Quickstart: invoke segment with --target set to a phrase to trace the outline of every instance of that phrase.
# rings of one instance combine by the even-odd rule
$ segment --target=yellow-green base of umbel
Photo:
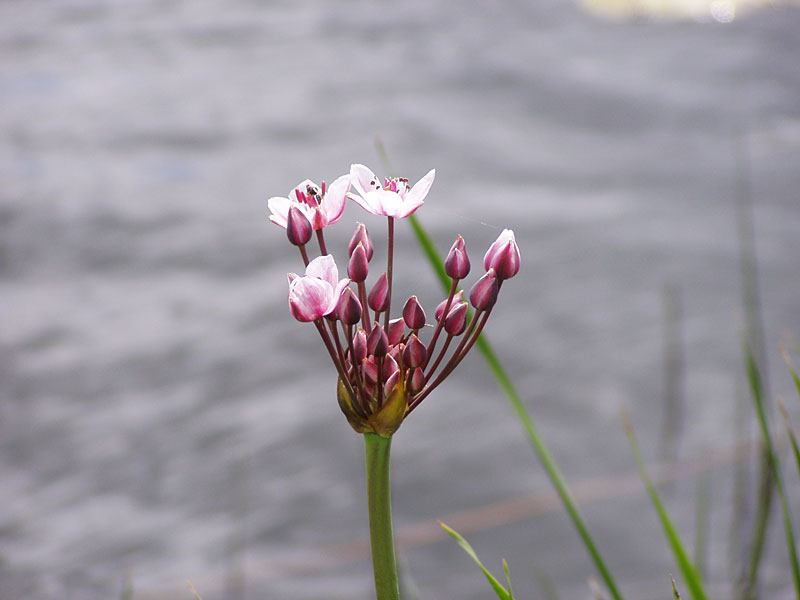
[[[408,407],[408,399],[404,382],[401,378],[381,404],[377,397],[367,398],[366,405],[358,410],[353,406],[353,400],[341,378],[339,378],[337,388],[337,397],[340,408],[345,415],[352,428],[359,433],[374,433],[384,437],[389,437],[394,434],[401,424],[406,415]]]
[[[371,547],[377,600],[400,600],[399,589],[392,524],[390,482],[390,458],[391,436],[383,436],[373,433],[365,433],[366,476]]]

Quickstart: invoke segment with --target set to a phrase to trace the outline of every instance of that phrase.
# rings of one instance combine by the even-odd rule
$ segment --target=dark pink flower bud
[[[490,268],[474,285],[471,290],[469,298],[472,305],[478,310],[488,310],[493,307],[497,299],[499,288],[496,275],[494,269]]]
[[[369,269],[369,265],[367,255],[363,243],[359,242],[351,254],[348,266],[348,275],[351,280],[357,283],[365,281],[367,277]]]
[[[451,278],[455,280],[463,279],[470,273],[470,262],[466,252],[464,238],[459,234],[456,240],[452,246],[444,264],[446,274]]]
[[[518,273],[520,266],[520,253],[512,230],[505,229],[487,251],[484,258],[484,266],[487,271],[491,268],[495,270],[497,278],[501,280],[509,279]]]
[[[376,357],[383,357],[388,353],[389,347],[388,339],[382,326],[376,322],[367,340],[367,345],[368,353]]]
[[[426,318],[425,313],[416,296],[412,295],[406,302],[403,309],[403,319],[408,327],[413,330],[417,330],[424,327]]]
[[[416,335],[412,334],[407,343],[403,352],[403,362],[405,367],[410,368],[415,368],[423,364],[427,358],[427,350],[424,344],[420,341]]]
[[[356,230],[349,243],[348,248],[349,255],[352,255],[359,242],[363,244],[366,254],[367,261],[370,261],[373,255],[373,246],[368,234],[366,227],[363,223],[358,223]]]
[[[418,367],[419,368],[415,368],[409,380],[408,385],[408,389],[411,394],[416,394],[420,392],[423,388],[425,384],[425,378],[422,369]]]
[[[384,359],[382,369],[382,374],[384,381],[400,369],[397,362],[391,355],[387,355]]]
[[[354,336],[353,343],[353,350],[354,354],[353,361],[354,365],[359,365],[367,356],[367,335],[363,328],[359,328]]]
[[[397,345],[391,345],[387,357],[392,357],[398,363],[401,359],[402,351],[406,345],[402,344],[399,344]]]
[[[360,302],[352,289],[348,287],[342,293],[338,302],[335,313],[342,322],[351,325],[355,325],[361,320],[362,310]]]
[[[467,323],[467,310],[468,306],[466,302],[459,302],[451,308],[445,320],[444,328],[448,334],[455,336],[461,335],[465,330]]]
[[[388,398],[394,388],[399,380],[400,376],[400,371],[396,371],[389,377],[388,377],[384,385],[384,397]]]
[[[386,273],[382,273],[374,285],[368,296],[368,305],[373,311],[380,312],[387,310],[389,303],[389,296],[388,283]]]
[[[445,309],[447,305],[447,299],[444,299],[437,307],[435,312],[435,316],[436,322],[440,320]],[[463,297],[463,290],[459,290],[454,296],[451,302],[451,308],[461,301]]]
[[[389,321],[387,333],[390,345],[395,346],[401,341],[405,332],[405,323],[402,318],[398,318]]]
[[[377,364],[373,358],[367,358],[362,363],[362,368],[363,376],[366,382],[374,385],[378,379],[378,371]]]
[[[288,240],[294,245],[299,246],[305,245],[311,239],[312,233],[312,226],[308,219],[300,210],[297,206],[291,206],[288,212],[286,230]]]

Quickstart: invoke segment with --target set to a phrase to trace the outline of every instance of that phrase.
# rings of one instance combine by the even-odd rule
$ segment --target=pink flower
[[[520,266],[520,254],[519,249],[516,243],[513,231],[509,229],[504,229],[487,251],[484,258],[484,266],[487,271],[491,268],[495,270],[497,277],[501,280],[509,279],[518,273]]]
[[[411,188],[407,179],[399,178],[385,179],[383,187],[375,174],[366,166],[359,164],[352,164],[350,172],[351,183],[356,193],[347,194],[364,209],[375,215],[397,218],[404,218],[415,212],[424,202],[435,176],[435,170],[430,171]]]
[[[321,188],[309,180],[305,180],[292,190],[288,197],[273,197],[268,200],[268,206],[271,212],[270,220],[281,227],[286,228],[290,208],[294,206],[299,209],[312,225],[314,230],[318,230],[336,222],[341,218],[350,186],[350,175],[343,175],[326,187],[324,183]]]
[[[308,264],[305,275],[301,277],[294,274],[288,274],[290,282],[288,300],[292,315],[301,322],[310,322],[332,313],[336,308],[340,297],[343,291],[350,283],[349,279],[338,280],[338,269],[332,256],[324,255],[315,259]]]

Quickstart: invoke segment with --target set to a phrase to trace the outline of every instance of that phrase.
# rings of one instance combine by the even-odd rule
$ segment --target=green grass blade
[[[728,536],[728,549],[727,553],[728,571],[731,578],[740,589],[745,577],[744,564],[747,524],[749,517],[750,461],[743,460],[737,462],[734,466],[733,471],[731,495],[732,503]],[[748,426],[751,412],[750,402],[746,394],[739,388],[734,399],[734,436],[736,445],[743,445],[749,438]],[[733,598],[740,599],[739,595]]]
[[[511,403],[544,467],[594,562],[615,600],[622,600],[622,596],[586,527],[566,483],[549,451],[534,425],[513,385],[484,335],[480,335],[476,345],[484,357],[492,373]],[[451,281],[444,271],[443,262],[431,239],[413,214],[409,220],[419,242],[445,290],[449,290]]]
[[[800,474],[800,450],[789,416],[788,412],[783,402],[779,400],[778,404],[782,414],[787,432],[792,448],[798,470],[798,474]]]
[[[759,471],[759,481],[757,507],[750,543],[750,558],[748,567],[744,575],[743,584],[739,591],[739,600],[750,600],[754,595],[771,513],[773,492],[776,484],[774,465],[769,447],[764,440],[760,448]],[[750,390],[751,399],[763,409],[764,386],[756,360],[750,351],[748,342],[743,342],[745,348],[744,352],[746,359],[746,375]]]
[[[787,350],[782,345],[780,349],[785,361],[789,369],[795,385],[799,397],[800,395],[800,378],[795,370],[792,362]]]
[[[506,582],[508,587],[508,591],[510,600],[514,600],[513,590],[510,578],[510,571],[507,562],[504,558],[502,561],[506,577]]]
[[[440,526],[458,542],[459,546],[467,553],[483,572],[498,597],[502,600],[513,600],[513,596],[502,585],[488,570],[481,562],[477,555],[469,543],[458,533],[443,523],[439,522]]]
[[[794,583],[796,598],[800,600],[800,568],[789,506],[780,470],[779,460],[773,445],[761,391],[760,376],[757,365],[749,347],[745,342],[744,349],[748,378],[751,383],[751,389],[754,405],[757,413],[758,421],[771,463],[776,485],[781,502],[784,524],[784,528]]]
[[[507,397],[524,428],[531,444],[537,454],[594,563],[610,592],[614,600],[623,600],[623,596],[593,540],[573,499],[566,482],[532,420],[511,381],[491,347],[485,335],[480,335],[476,344],[502,390]],[[432,240],[415,215],[411,215],[408,220],[425,255],[438,278],[445,292],[449,292],[451,281],[444,269],[444,261]],[[376,149],[387,171],[393,172],[381,139],[376,139]]]
[[[485,336],[481,335],[476,344],[501,388],[507,397],[524,428],[530,441],[573,522],[597,569],[615,600],[623,600],[619,589],[594,542],[571,495],[568,486],[509,378]],[[426,256],[437,275],[445,291],[450,291],[451,281],[444,271],[443,261],[431,239],[416,217],[412,214],[408,219]]]
[[[756,363],[761,366],[765,379],[759,379],[759,386],[764,397],[770,397],[766,390],[766,350],[755,238],[754,205],[752,179],[752,162],[745,132],[737,128],[732,139],[733,163],[733,188],[736,213],[742,304],[744,315],[744,338],[755,355]],[[761,446],[758,470],[758,496],[756,502],[756,511],[749,539],[749,560],[743,571],[742,585],[739,590],[739,600],[749,600],[754,596],[756,583],[772,512],[775,483],[769,455],[766,446]]]
[[[452,282],[445,272],[444,265],[444,261],[432,240],[415,215],[412,215],[407,219],[410,224],[416,236],[418,242],[444,289],[449,292]]]
[[[792,447],[799,474],[800,474],[800,450],[787,410],[784,404],[779,400],[778,404],[784,419],[787,431]],[[800,380],[789,355],[785,348],[781,346],[781,352],[792,377],[799,397],[800,397]]]
[[[710,511],[711,506],[710,497],[710,492],[711,480],[709,474],[707,473],[699,479],[697,492],[694,547],[694,562],[701,581],[705,579],[706,575],[707,555],[709,531]]]
[[[612,596],[616,600],[622,600],[622,595],[614,580],[585,524],[566,482],[557,466],[544,441],[538,432],[528,412],[486,338],[482,335],[478,340],[477,345],[501,388],[505,393],[524,428],[531,443],[547,473],[576,529]]]
[[[668,516],[665,508],[658,494],[647,473],[631,423],[623,409],[623,421],[640,474],[660,519],[666,537],[674,556],[676,563],[681,572],[694,600],[708,600],[701,581],[695,568],[685,550],[678,534]]]

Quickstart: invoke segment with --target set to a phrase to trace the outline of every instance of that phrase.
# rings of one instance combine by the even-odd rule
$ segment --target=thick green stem
[[[390,457],[391,437],[385,437],[372,433],[365,433],[366,473],[371,547],[377,600],[399,600],[398,576],[395,555],[391,509],[390,478]]]

